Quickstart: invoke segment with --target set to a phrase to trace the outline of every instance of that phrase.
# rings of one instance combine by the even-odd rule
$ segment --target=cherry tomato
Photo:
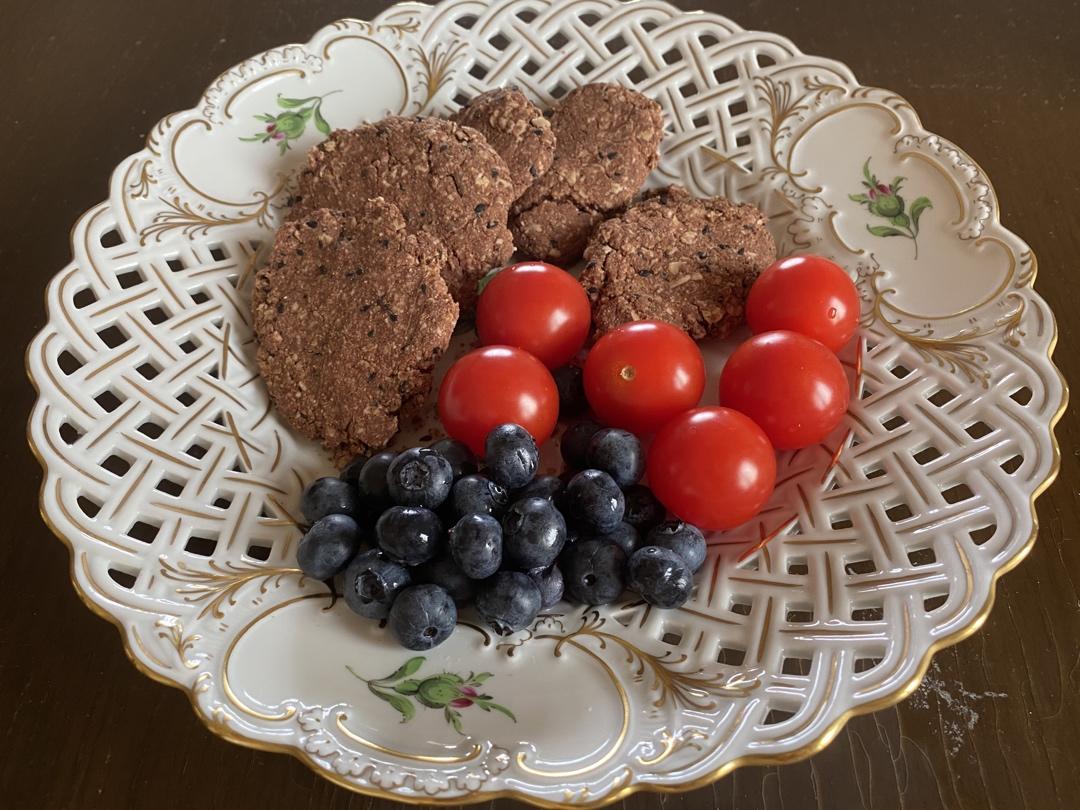
[[[649,452],[647,465],[649,485],[660,501],[679,518],[703,528],[718,530],[732,528],[754,517],[763,507],[773,491],[776,472],[776,460],[773,448],[762,430],[746,416],[725,407],[703,407],[684,412],[668,422],[657,432]]]
[[[790,330],[814,339],[836,352],[848,342],[857,328],[860,310],[860,302],[857,290],[845,271],[833,262],[819,256],[796,256],[774,262],[760,275],[751,288],[746,305],[746,315],[750,328],[755,334],[776,330]]]
[[[651,433],[673,416],[697,404],[704,390],[705,368],[701,350],[686,333],[672,325],[657,321],[636,321],[619,326],[599,339],[590,351],[584,364],[584,387],[589,404],[603,423],[639,434]]]
[[[486,436],[492,428],[505,423],[516,423],[528,430],[539,446],[550,437],[556,423],[559,405],[557,388],[551,374],[541,362],[526,352],[510,346],[490,346],[475,350],[459,358],[447,372],[439,391],[438,408],[440,418],[449,436],[466,444],[479,456],[483,455]]]
[[[485,286],[478,300],[476,321],[478,334],[484,345],[499,344],[514,346],[529,352],[550,368],[556,368],[569,362],[583,345],[588,335],[591,322],[591,309],[587,295],[577,280],[567,272],[553,265],[541,262],[527,262],[510,266],[498,272]]]
[[[757,335],[744,342],[727,360],[720,377],[720,403],[739,411],[754,420],[763,430],[776,449],[795,449],[819,443],[839,424],[849,404],[849,384],[841,364],[835,355],[819,342],[794,332],[781,330]]]

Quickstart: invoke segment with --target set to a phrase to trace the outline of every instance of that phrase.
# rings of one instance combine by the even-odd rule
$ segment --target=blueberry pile
[[[528,431],[515,424],[496,426],[487,436],[482,470],[464,444],[448,439],[399,453],[385,452],[350,463],[338,478],[319,478],[304,491],[300,508],[310,527],[298,547],[298,564],[307,576],[337,584],[348,607],[361,616],[385,622],[399,642],[410,650],[429,650],[448,638],[456,626],[458,608],[471,601],[484,624],[502,636],[528,627],[540,612],[565,598],[592,606],[616,601],[628,587],[657,608],[674,608],[686,602],[706,553],[704,534],[694,526],[666,519],[665,509],[640,481],[646,464],[639,439],[627,432],[582,420],[566,430],[561,447],[568,469],[562,476],[538,475],[539,451]]]

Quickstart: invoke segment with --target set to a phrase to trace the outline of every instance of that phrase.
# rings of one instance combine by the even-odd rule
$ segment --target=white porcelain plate
[[[289,752],[344,788],[410,801],[462,803],[506,794],[540,804],[601,804],[642,788],[679,790],[717,778],[743,763],[787,761],[820,750],[851,715],[893,704],[914,689],[933,651],[974,631],[988,615],[996,579],[1025,556],[1036,535],[1033,501],[1059,466],[1052,427],[1065,405],[1064,381],[1050,360],[1056,324],[1046,303],[1032,289],[1036,260],[1023,242],[1000,225],[998,203],[987,177],[963,151],[923,129],[913,109],[896,93],[861,86],[843,64],[802,54],[786,39],[650,0],[623,5],[612,0],[454,0],[435,7],[403,3],[370,22],[343,20],[321,30],[307,43],[268,50],[219,76],[193,108],[167,116],[113,173],[108,199],[82,216],[72,232],[73,261],[48,285],[48,324],[28,349],[29,372],[40,393],[28,429],[46,472],[40,499],[45,518],[71,550],[74,585],[92,609],[117,624],[129,655],[142,672],[184,690],[211,731],[245,745]],[[682,183],[699,195],[722,194],[764,207],[782,254],[804,251],[830,256],[856,276],[864,303],[861,334],[844,356],[857,392],[845,425],[820,447],[782,455],[776,496],[758,520],[713,542],[690,604],[667,613],[630,601],[597,611],[566,605],[505,641],[465,621],[449,642],[424,656],[412,656],[298,574],[296,502],[303,484],[331,467],[318,448],[294,435],[273,411],[256,370],[248,300],[252,272],[282,215],[292,175],[327,126],[348,127],[392,113],[444,114],[485,88],[513,83],[544,104],[592,80],[622,82],[658,100],[667,116],[662,159],[650,183]],[[728,346],[707,346],[714,368]]]

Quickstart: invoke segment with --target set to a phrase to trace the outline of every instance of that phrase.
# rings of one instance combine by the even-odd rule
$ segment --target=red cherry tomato
[[[575,277],[558,267],[542,262],[527,262],[510,266],[498,272],[486,285],[478,300],[476,322],[481,342],[486,345],[499,344],[514,346],[529,352],[551,369],[568,363],[582,347],[588,335],[591,322],[591,309],[587,295]]]
[[[740,345],[727,361],[720,376],[720,402],[748,416],[760,426],[777,449],[795,449],[819,443],[839,424],[849,404],[849,384],[842,366],[836,356],[819,342],[794,332],[781,330],[754,336]]]
[[[439,391],[438,408],[440,418],[449,436],[468,445],[475,454],[483,456],[486,436],[492,428],[505,423],[516,423],[527,429],[539,446],[550,437],[557,419],[559,402],[557,389],[551,374],[541,362],[526,352],[510,346],[491,346],[475,350],[459,358],[447,372]]]
[[[637,321],[620,326],[601,337],[589,352],[584,365],[583,379],[586,396],[593,410],[603,423],[639,434],[651,433],[673,416],[697,404],[703,392],[705,380],[704,361],[699,348],[687,334],[673,325],[657,321]]]
[[[747,417],[731,409],[720,407],[702,407],[682,413],[664,425],[657,433],[649,452],[647,467],[649,484],[660,501],[679,518],[703,528],[718,530],[732,528],[754,517],[763,507],[773,491],[776,472],[775,453],[763,431]]]
[[[848,342],[857,328],[860,310],[860,302],[857,290],[845,271],[833,262],[819,256],[796,256],[777,261],[768,267],[753,284],[747,300],[746,315],[749,326],[755,334],[777,330],[790,330],[814,339],[836,352]]]

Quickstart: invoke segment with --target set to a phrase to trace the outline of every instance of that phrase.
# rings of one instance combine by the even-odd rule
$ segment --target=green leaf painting
[[[253,116],[265,125],[261,131],[251,136],[240,137],[240,141],[277,144],[280,156],[292,148],[291,143],[303,135],[309,121],[313,121],[316,129],[324,135],[330,135],[331,127],[322,113],[321,106],[325,98],[340,91],[336,90],[323,95],[304,98],[289,98],[278,94],[276,103],[283,111],[276,114],[265,113]]]
[[[870,214],[888,221],[888,225],[866,225],[868,232],[877,237],[902,237],[912,240],[914,247],[914,257],[918,260],[918,239],[921,217],[924,211],[933,207],[929,198],[920,195],[907,207],[904,198],[899,193],[906,178],[900,176],[894,177],[890,184],[881,183],[870,168],[871,158],[868,157],[862,166],[864,192],[848,195],[852,201],[864,206]]]
[[[498,712],[516,723],[516,717],[510,709],[494,701],[491,695],[482,693],[481,686],[493,676],[490,672],[469,673],[465,676],[444,672],[420,678],[412,678],[427,660],[422,656],[415,656],[406,661],[389,675],[382,678],[366,679],[350,667],[345,667],[353,676],[367,684],[369,691],[395,709],[401,716],[401,723],[409,722],[415,715],[417,704],[424,708],[442,709],[445,721],[458,733],[464,735],[461,711],[474,706],[485,712]]]

